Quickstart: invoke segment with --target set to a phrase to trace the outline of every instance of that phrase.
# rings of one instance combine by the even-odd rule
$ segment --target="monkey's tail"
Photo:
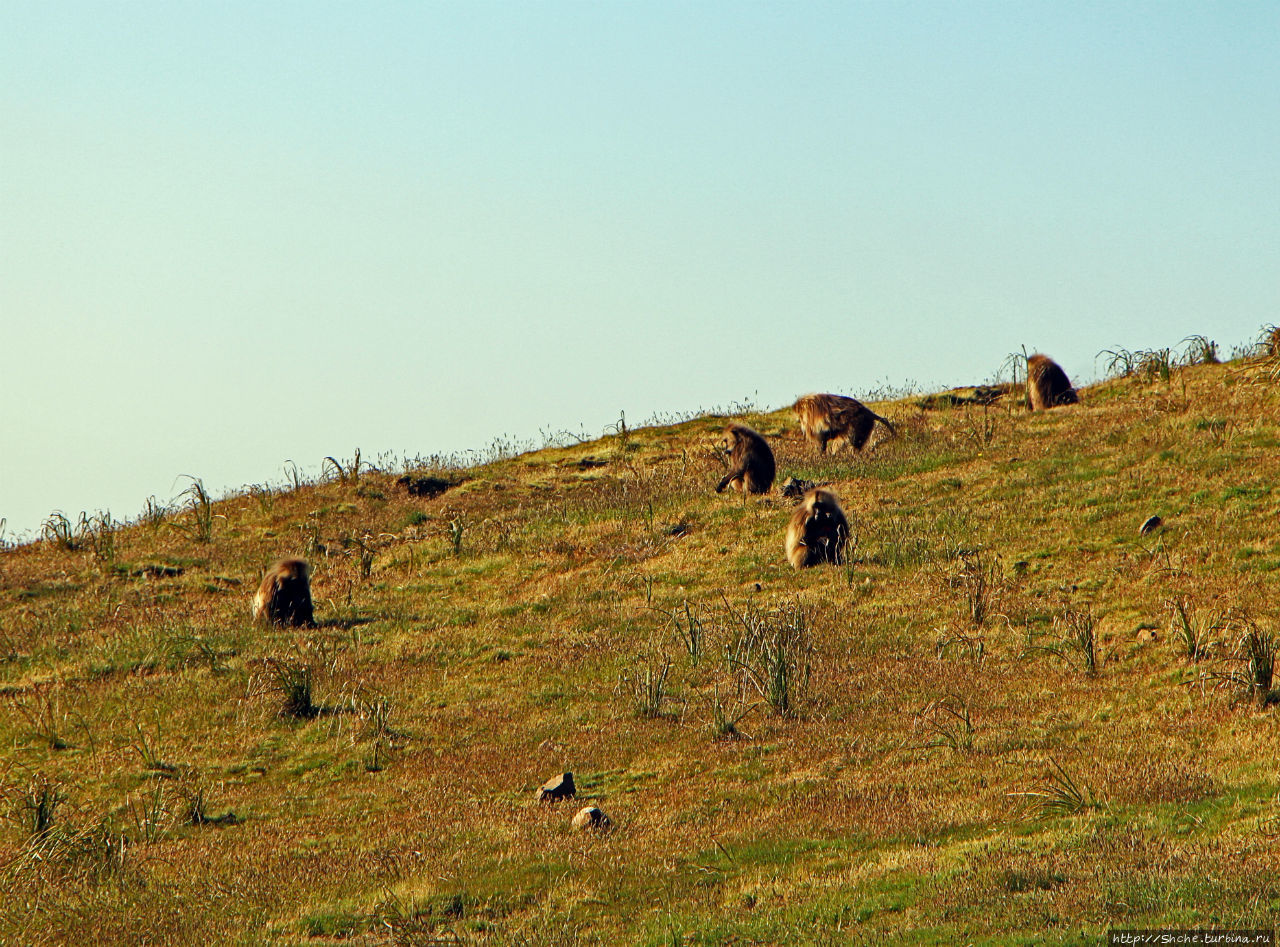
[[[886,418],[875,413],[874,418],[885,425],[888,429],[891,435],[896,437],[898,433],[893,424]]]

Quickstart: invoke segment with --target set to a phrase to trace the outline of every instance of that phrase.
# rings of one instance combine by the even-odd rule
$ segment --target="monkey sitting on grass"
[[[785,548],[788,560],[796,569],[814,566],[822,563],[841,564],[845,561],[845,549],[849,535],[849,524],[835,493],[822,487],[807,491],[803,500],[793,513],[786,533]]]
[[[722,492],[730,486],[739,491],[755,494],[769,493],[775,477],[776,467],[774,454],[763,436],[749,427],[734,423],[726,428],[720,447],[730,456],[730,472],[717,484],[716,493]]]
[[[1035,354],[1027,358],[1027,372],[1026,387],[1028,408],[1033,411],[1044,411],[1056,406],[1075,404],[1080,400],[1062,368],[1050,358],[1042,354]]]
[[[297,627],[314,627],[313,605],[310,591],[308,565],[303,559],[289,558],[278,561],[269,568],[264,576],[254,599],[253,612],[255,620],[264,620],[270,624]]]

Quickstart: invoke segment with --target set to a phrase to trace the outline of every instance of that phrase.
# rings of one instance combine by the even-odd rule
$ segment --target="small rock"
[[[456,481],[433,476],[425,477],[413,477],[405,475],[396,480],[397,486],[403,487],[410,496],[433,498],[458,485]]]
[[[138,569],[134,570],[131,574],[135,576],[150,578],[172,578],[183,574],[184,568],[157,564],[147,564]]]
[[[795,478],[790,476],[781,486],[781,494],[785,497],[796,498],[801,497],[809,490],[817,486],[815,482]]]
[[[1163,519],[1158,515],[1153,515],[1146,520],[1140,527],[1140,534],[1145,536],[1155,532],[1163,526]]]
[[[690,527],[688,523],[682,521],[671,525],[665,529],[665,534],[670,537],[680,537],[686,535],[690,532]]]
[[[588,829],[595,829],[601,831],[606,831],[612,828],[612,822],[600,809],[594,806],[588,806],[580,810],[572,819],[571,826],[574,830],[580,831]]]
[[[563,799],[572,797],[576,795],[576,786],[571,772],[566,772],[547,781],[537,791],[538,802],[553,802]]]

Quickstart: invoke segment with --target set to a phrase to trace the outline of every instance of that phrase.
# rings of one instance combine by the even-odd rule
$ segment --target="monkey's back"
[[[1027,359],[1027,378],[1026,382],[1028,405],[1032,411],[1043,411],[1053,407],[1078,403],[1078,396],[1063,369],[1053,360],[1042,354],[1034,354]]]
[[[785,552],[790,563],[797,569],[815,566],[824,563],[841,564],[844,560],[844,551],[849,533],[848,521],[835,494],[821,488],[815,488],[807,493],[804,500],[792,513],[785,540]]]
[[[748,493],[759,494],[767,493],[771,488],[776,475],[776,462],[772,449],[762,435],[750,428],[738,425],[740,438],[735,449],[735,461],[742,462],[745,467],[744,485]]]
[[[300,559],[286,559],[276,563],[265,574],[254,599],[254,616],[270,623],[297,627],[314,625],[313,606],[310,591],[307,563]]]

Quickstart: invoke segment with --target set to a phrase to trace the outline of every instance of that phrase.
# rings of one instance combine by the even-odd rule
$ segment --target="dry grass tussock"
[[[1164,356],[1119,358],[1114,378],[1082,391],[1081,405],[1030,416],[1011,398],[925,410],[912,400],[874,404],[900,432],[864,454],[819,455],[804,443],[788,411],[735,415],[771,440],[780,473],[834,488],[852,522],[847,563],[795,572],[784,560],[781,541],[793,500],[713,494],[725,463],[712,449],[725,417],[611,431],[525,453],[496,447],[465,469],[438,459],[394,470],[385,462],[329,457],[324,477],[212,499],[196,477],[173,505],[152,504],[136,522],[53,514],[40,541],[0,553],[0,888],[0,942],[421,944],[826,943],[839,939],[1016,943],[1093,939],[1108,926],[1270,926],[1280,914],[1280,771],[1275,758],[1280,399],[1267,374],[1274,351],[1222,364],[1200,341]],[[317,629],[253,626],[248,602],[265,565],[286,554],[310,560]],[[538,806],[534,789],[564,770],[575,775],[576,801]],[[599,805],[615,823],[611,834],[571,832],[573,811]],[[412,495],[397,474],[446,485]],[[1154,513],[1165,528],[1144,537],[1137,528]]]

